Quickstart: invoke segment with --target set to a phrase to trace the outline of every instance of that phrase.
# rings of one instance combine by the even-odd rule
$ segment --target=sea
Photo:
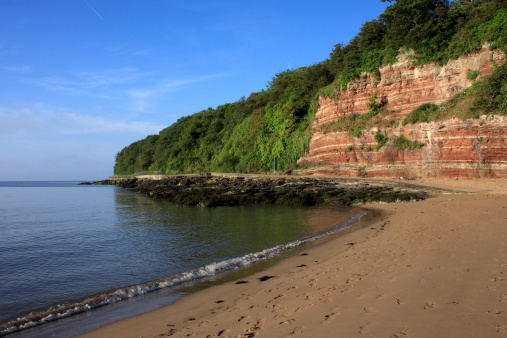
[[[102,185],[80,185],[78,181],[57,181],[27,182],[0,181],[0,336],[19,337],[67,337],[87,332],[111,322],[161,307],[197,290],[260,271],[295,252],[357,224],[365,212],[359,208],[291,207],[264,205],[207,208],[179,206],[164,200],[153,199],[124,188]]]

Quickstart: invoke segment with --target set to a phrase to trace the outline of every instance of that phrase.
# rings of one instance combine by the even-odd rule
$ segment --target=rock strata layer
[[[351,81],[345,91],[336,92],[333,98],[320,97],[320,107],[314,120],[309,152],[299,160],[299,164],[309,163],[319,165],[308,171],[331,174],[377,177],[435,177],[454,178],[507,177],[507,118],[499,116],[493,117],[484,116],[480,119],[465,121],[454,119],[430,123],[420,123],[389,128],[381,131],[396,136],[404,135],[406,139],[426,144],[423,148],[414,150],[401,150],[391,147],[386,147],[377,151],[378,142],[373,138],[378,129],[364,130],[361,138],[354,137],[345,132],[325,132],[325,126],[353,113],[361,115],[368,113],[368,103],[375,94],[384,107],[390,111],[391,118],[399,119],[424,103],[441,104],[463,89],[472,85],[473,80],[466,78],[470,70],[479,72],[480,76],[491,74],[494,64],[501,65],[505,60],[505,55],[500,51],[491,51],[484,47],[480,52],[461,57],[442,66],[433,63],[419,68],[409,61],[400,62],[380,69],[380,79],[370,75]]]

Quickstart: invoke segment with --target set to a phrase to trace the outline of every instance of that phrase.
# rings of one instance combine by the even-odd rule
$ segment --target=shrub
[[[410,123],[414,124],[421,122],[428,122],[434,119],[435,115],[439,112],[439,106],[435,104],[429,103],[425,103],[412,111],[411,113],[407,114],[403,121],[403,125],[406,125]]]
[[[388,135],[386,130],[383,135],[380,130],[381,129],[379,129],[374,137],[377,142],[377,148],[376,146],[377,151],[381,149],[388,141],[389,140]]]
[[[481,73],[477,70],[473,70],[469,69],[467,74],[466,78],[470,80],[475,80],[480,74]]]
[[[410,151],[412,150],[419,149],[426,145],[425,143],[420,143],[417,141],[412,141],[407,139],[404,135],[400,135],[399,137],[393,139],[392,143],[394,147],[398,149],[400,151],[406,149]]]
[[[378,91],[375,93],[367,104],[367,106],[369,110],[367,114],[368,116],[373,117],[377,115],[378,113],[382,111],[383,107],[383,105],[376,102]]]

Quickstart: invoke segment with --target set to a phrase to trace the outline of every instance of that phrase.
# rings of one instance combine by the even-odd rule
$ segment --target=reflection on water
[[[52,229],[53,233],[64,234],[73,241],[59,240],[58,244],[47,242],[45,250],[50,254],[52,248],[58,247],[59,251],[70,252],[75,249],[75,238],[79,239],[79,247],[87,249],[79,255],[72,255],[72,260],[59,259],[60,283],[65,286],[58,289],[47,287],[48,292],[57,292],[61,303],[82,298],[84,294],[90,296],[123,287],[158,280],[200,267],[276,246],[339,225],[358,210],[350,208],[302,207],[298,208],[272,205],[205,208],[177,206],[164,200],[156,200],[119,188],[93,190],[89,187],[85,190],[75,190],[81,193],[86,190],[86,195],[76,197],[74,189],[55,205],[52,217],[57,217],[60,207],[68,200],[73,202],[65,213],[65,227]],[[38,327],[15,334],[25,337],[54,335],[63,337],[87,331],[115,320],[147,311],[172,302],[182,294],[196,290],[196,283],[186,283],[177,288],[169,288]],[[257,264],[230,277],[220,276],[214,279],[220,281],[230,278],[238,278],[245,273],[250,273],[264,266]],[[78,270],[84,276],[65,282],[65,271]],[[79,219],[71,220],[72,210],[78,210]],[[199,289],[213,282],[209,279],[198,284]],[[66,241],[74,246],[65,249]]]
[[[162,200],[155,200],[123,190],[116,190],[115,197],[118,236],[122,241],[122,246],[126,248],[122,264],[127,268],[143,276],[150,276],[150,280],[166,277],[204,265],[272,247],[342,223],[354,209],[335,209],[320,207],[296,208],[270,205],[264,206],[246,206],[207,208],[191,207],[180,207]]]

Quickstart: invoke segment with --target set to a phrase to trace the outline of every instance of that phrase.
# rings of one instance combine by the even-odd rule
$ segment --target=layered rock
[[[457,177],[465,178],[484,177],[507,177],[507,118],[498,116],[466,121],[454,119],[444,121],[393,127],[385,130],[391,138],[404,135],[406,139],[426,144],[421,149],[411,150],[399,150],[391,146],[383,147],[377,152],[377,142],[374,137],[377,129],[364,131],[362,138],[351,137],[347,132],[328,132],[324,127],[330,123],[351,114],[366,114],[368,110],[367,104],[375,94],[389,111],[394,119],[399,119],[424,103],[441,104],[463,89],[471,86],[473,80],[466,78],[470,70],[478,71],[481,77],[491,74],[494,63],[501,64],[505,61],[505,55],[500,51],[491,51],[485,48],[479,52],[450,61],[445,65],[429,64],[419,68],[409,61],[399,62],[381,69],[379,80],[371,74],[351,81],[346,90],[337,92],[332,98],[320,97],[320,107],[313,122],[313,131],[308,154],[299,160],[300,164],[308,163],[317,164],[312,170],[316,172],[344,175],[363,175],[375,177]]]

